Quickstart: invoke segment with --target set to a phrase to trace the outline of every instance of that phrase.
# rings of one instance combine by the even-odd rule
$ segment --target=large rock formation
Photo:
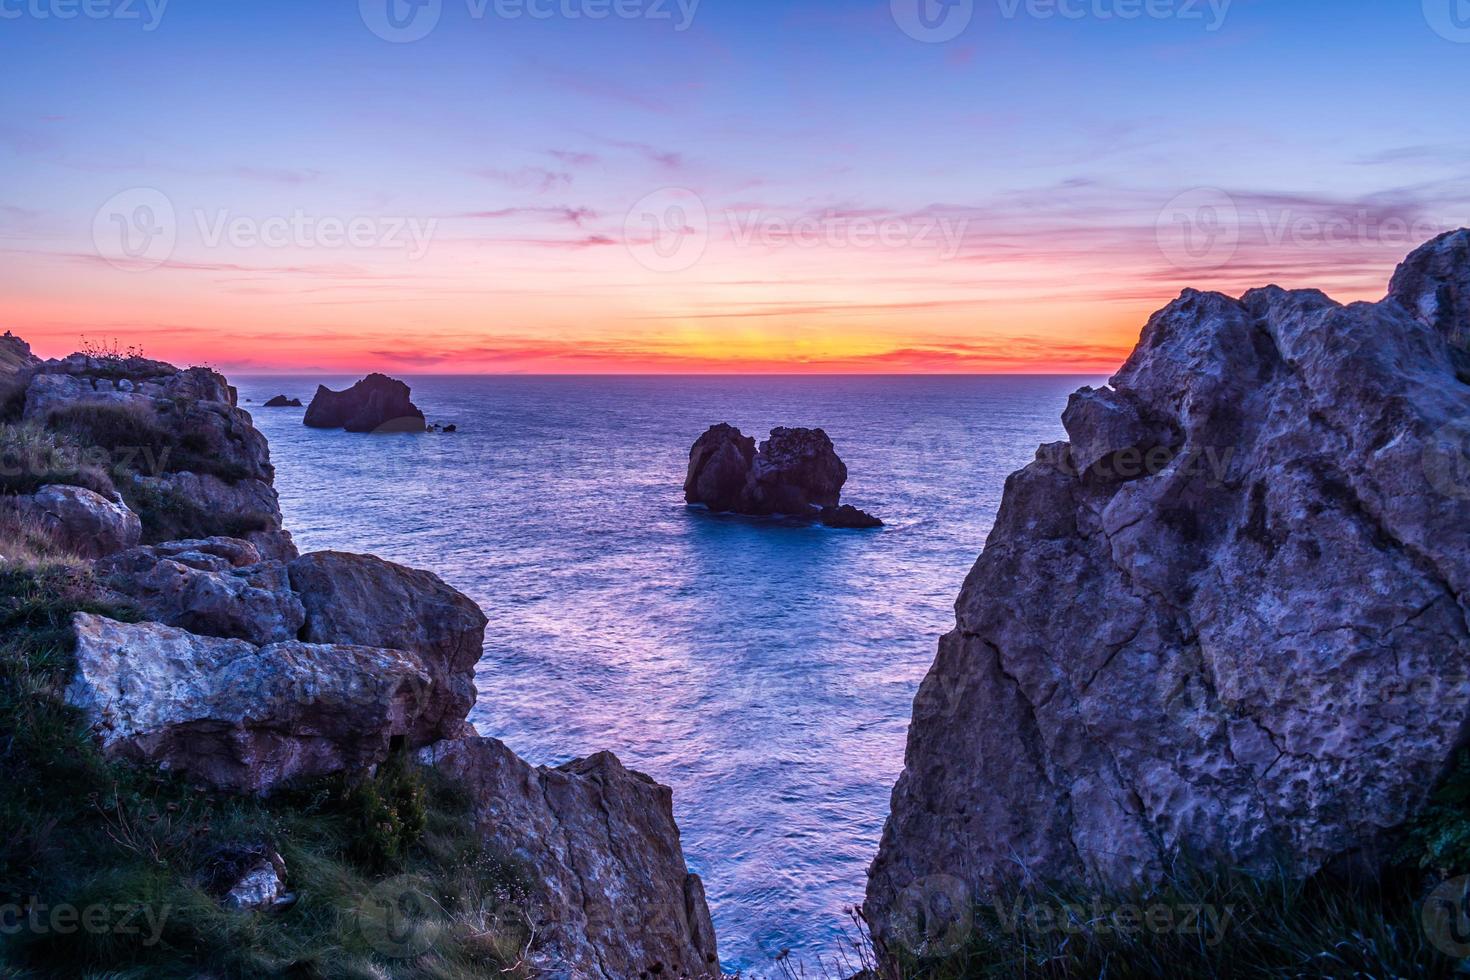
[[[532,868],[545,870],[533,893],[536,932],[545,940],[533,954],[534,975],[552,980],[629,980],[646,977],[720,977],[715,937],[699,876],[688,873],[673,815],[671,791],[643,774],[627,770],[607,752],[556,768],[532,768],[495,739],[473,738],[439,744],[421,753],[425,762],[462,783],[473,801],[480,828],[488,843]]]
[[[1190,290],[1151,319],[1134,354],[1106,388],[1076,394],[1064,418],[1070,442],[1042,449],[1037,462],[1009,478],[994,529],[957,602],[957,619],[915,701],[905,766],[871,877],[866,912],[880,941],[903,943],[903,914],[926,894],[982,901],[1017,885],[1070,881],[1120,888],[1159,880],[1176,856],[1304,877],[1326,867],[1372,863],[1389,833],[1415,814],[1464,740],[1470,718],[1470,452],[1470,376],[1465,373],[1470,312],[1470,231],[1439,238],[1406,260],[1383,303],[1342,306],[1316,291],[1255,290],[1238,299]]]
[[[849,474],[827,434],[821,429],[777,427],[757,450],[754,439],[743,435],[738,428],[722,423],[709,428],[692,446],[684,488],[686,503],[703,505],[716,512],[730,512],[753,515],[782,515],[817,520],[839,527],[880,527],[882,522],[850,506],[839,508],[839,496]]]
[[[306,622],[300,638],[317,643],[350,644],[410,650],[426,664],[436,680],[421,711],[431,730],[453,731],[469,713],[476,699],[474,669],[483,654],[483,642],[487,619],[475,603],[428,571],[410,569],[370,556],[323,552],[304,556],[289,566],[290,581],[305,606]]]
[[[345,771],[360,772],[385,760],[394,738],[407,736],[414,729],[431,678],[421,664],[402,651],[286,642],[259,647],[245,641],[201,636],[156,623],[126,624],[79,612],[75,617],[77,671],[66,698],[87,715],[105,751],[114,756],[159,765],[228,790],[265,793],[293,780]]]
[[[374,372],[345,391],[337,392],[320,385],[304,416],[304,425],[315,428],[340,429],[356,433],[415,432],[425,431],[424,415],[410,400],[411,389],[403,382]]]

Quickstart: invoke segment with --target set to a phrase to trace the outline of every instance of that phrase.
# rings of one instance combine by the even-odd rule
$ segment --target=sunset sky
[[[0,249],[0,322],[46,356],[68,353],[86,339],[144,346],[150,356],[236,371],[389,372],[1106,372],[1122,361],[1148,314],[1188,285],[1237,292],[1262,283],[1321,287],[1341,300],[1379,298],[1396,261],[1421,239],[1470,222],[1464,100],[1470,78],[1470,10],[1463,1],[1088,0],[712,0],[324,0],[0,0]]]

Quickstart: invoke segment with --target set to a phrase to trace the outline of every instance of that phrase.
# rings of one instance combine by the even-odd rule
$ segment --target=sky
[[[1148,316],[1188,286],[1240,293],[1263,283],[1322,288],[1340,300],[1380,299],[1396,262],[1421,241],[1470,222],[1464,96],[1470,84],[1470,0],[410,0],[0,0],[0,322],[49,357],[90,346],[142,347],[149,356],[240,372],[425,373],[1110,372],[1126,357]]]

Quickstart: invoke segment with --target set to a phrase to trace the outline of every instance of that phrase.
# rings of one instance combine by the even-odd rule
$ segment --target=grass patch
[[[0,976],[223,977],[522,977],[521,955],[533,938],[525,916],[525,878],[514,866],[484,851],[473,829],[470,802],[452,785],[397,756],[370,779],[324,779],[265,800],[219,793],[166,774],[111,763],[102,756],[61,694],[73,668],[69,620],[78,609],[126,618],[128,612],[100,604],[86,572],[64,562],[0,569],[0,766],[6,777],[0,796],[0,887]],[[219,854],[264,846],[282,854],[295,904],[276,912],[230,912],[217,901]]]
[[[248,470],[214,452],[198,427],[183,421],[189,410],[187,406],[173,406],[179,417],[166,424],[154,410],[138,404],[103,404],[88,403],[67,406],[54,411],[47,417],[47,428],[58,433],[70,444],[98,450],[110,460],[116,478],[132,473],[155,477],[168,472],[191,472],[213,476],[232,484],[252,476]]]
[[[30,423],[0,423],[0,494],[30,494],[49,484],[80,486],[109,497],[115,492],[115,485],[108,470],[109,459],[107,453],[88,450],[65,435]]]
[[[183,494],[170,492],[151,484],[129,480],[121,485],[122,494],[128,507],[139,516],[143,528],[142,543],[149,544],[208,537],[219,535],[244,539],[251,533],[273,529],[271,521],[265,515],[221,514],[210,510]]]
[[[920,957],[905,953],[879,970],[870,951],[863,965],[875,980],[986,980],[1016,977],[1057,978],[1114,977],[1126,980],[1334,977],[1352,978],[1447,977],[1459,975],[1457,960],[1434,946],[1419,919],[1425,894],[1423,876],[1395,873],[1369,885],[1322,878],[1303,883],[1226,871],[1212,874],[1184,872],[1161,889],[1148,893],[1104,895],[1044,889],[974,910],[968,922],[942,924],[937,932],[935,956]]]

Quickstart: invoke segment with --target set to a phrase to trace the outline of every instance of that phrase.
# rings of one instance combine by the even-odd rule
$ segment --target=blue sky
[[[737,0],[445,0],[400,22],[433,30],[402,44],[378,36],[390,0],[289,3],[276,0],[1,0],[0,243],[10,257],[0,278],[16,329],[56,353],[86,332],[144,338],[162,354],[255,368],[394,366],[385,350],[424,370],[454,363],[483,370],[704,369],[745,363],[755,369],[1098,369],[1126,351],[1145,315],[1187,284],[1235,291],[1263,281],[1322,286],[1349,299],[1379,295],[1394,262],[1422,235],[1467,221],[1462,103],[1470,69],[1470,5],[1462,1],[1313,3],[1186,0],[915,0],[781,3]],[[628,217],[653,195],[658,226],[671,188],[697,204],[700,254],[692,264],[649,262]],[[99,241],[120,206],[132,222],[138,190],[161,194],[174,222],[167,248],[139,263]],[[1179,195],[1214,223],[1224,200],[1234,246],[1197,262],[1159,238]],[[375,237],[346,247],[313,229],[322,219],[375,221]],[[308,228],[266,246],[248,231],[299,215]],[[858,232],[883,220],[900,229],[894,242],[872,247]],[[910,36],[921,3],[944,39]],[[401,222],[427,229],[423,244],[394,231]],[[407,331],[417,339],[411,352],[390,345]],[[743,242],[738,225],[773,229]],[[210,235],[231,220],[247,234]],[[797,245],[804,220],[822,231]],[[1322,229],[1341,220],[1349,241]]]

